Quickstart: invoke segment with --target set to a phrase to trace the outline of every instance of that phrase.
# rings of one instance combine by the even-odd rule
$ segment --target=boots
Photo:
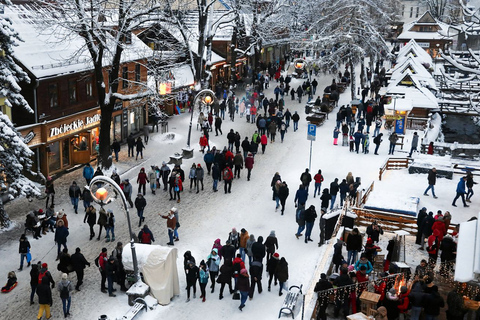
[[[108,234],[106,237],[106,242],[110,242],[110,237]]]
[[[111,241],[112,242],[116,241],[115,240],[115,236],[112,236]]]

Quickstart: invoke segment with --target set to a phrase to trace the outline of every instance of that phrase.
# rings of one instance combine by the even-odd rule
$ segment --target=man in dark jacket
[[[321,276],[320,280],[316,283],[314,290],[317,294],[317,300],[319,301],[318,306],[317,316],[316,320],[325,320],[327,319],[326,310],[328,306],[329,300],[329,294],[323,293],[323,291],[334,288],[333,287],[333,285],[327,279],[326,273],[322,273]]]
[[[224,260],[224,261],[228,260],[232,262],[235,256],[236,249],[235,248],[229,240],[227,240],[226,243],[221,249],[219,253],[221,257],[222,256]]]
[[[21,255],[20,260],[21,258],[20,266],[21,267],[17,270],[22,272],[23,268],[24,259],[26,259],[28,264],[27,267],[30,267],[30,261],[28,261],[28,259],[27,254],[28,254],[31,247],[29,242],[26,237],[25,234],[22,234],[19,241],[19,254]]]
[[[334,205],[337,195],[337,194],[339,190],[338,178],[335,178],[333,182],[330,185],[330,191],[331,199],[330,210],[333,210]]]
[[[115,159],[117,163],[118,161],[118,157],[120,150],[121,146],[120,148],[120,144],[115,138],[112,143],[111,148],[115,155]]]
[[[263,271],[263,265],[261,261],[253,261],[251,265],[250,266],[250,270],[251,282],[249,295],[250,299],[252,299],[254,294],[255,286],[256,284],[258,287],[258,293],[261,294],[262,292],[262,283],[261,283]]]
[[[428,185],[429,185],[425,191],[424,190],[424,195],[427,196],[429,195],[427,193],[431,188],[433,197],[436,199],[437,197],[435,194],[434,185],[435,187],[437,174],[436,168],[433,168],[429,170],[427,179],[428,181]]]
[[[115,297],[117,296],[113,293],[117,290],[113,288],[113,282],[116,281],[116,277],[117,267],[114,257],[110,257],[108,260],[106,267],[106,272],[108,287],[108,292],[110,297]]]
[[[83,283],[84,274],[84,270],[87,265],[90,267],[90,264],[85,258],[81,252],[80,248],[77,247],[74,254],[71,257],[71,261],[73,268],[76,273],[77,279],[77,283],[75,287],[76,291],[80,291],[80,287]]]
[[[38,296],[40,306],[39,311],[37,317],[37,319],[41,319],[43,317],[43,313],[45,312],[46,318],[49,319],[51,318],[50,307],[52,306],[53,302],[52,297],[52,293],[49,285],[49,281],[47,277],[43,277],[40,284],[38,286],[36,292]]]
[[[95,236],[94,227],[96,223],[97,219],[96,210],[93,206],[94,205],[91,205],[87,208],[83,222],[88,224],[90,228],[90,240]]]
[[[424,312],[426,316],[426,319],[436,319],[440,313],[440,309],[444,307],[445,303],[444,304],[444,300],[442,297],[438,292],[438,288],[435,284],[429,289],[430,293],[427,293],[424,299]]]
[[[382,139],[383,133],[379,133],[373,140],[374,144],[376,145],[374,154],[377,155],[378,155],[378,150],[380,145],[383,140]]]
[[[78,205],[79,199],[81,196],[81,191],[76,182],[74,180],[69,188],[69,196],[75,212],[77,215],[78,211]]]
[[[425,237],[426,238],[428,238],[432,233],[432,227],[434,222],[435,222],[432,211],[428,212],[428,216],[424,219],[420,228],[423,235],[420,240],[420,245],[422,246],[418,249],[420,250],[424,250]]]
[[[314,205],[312,205],[305,211],[304,215],[306,227],[305,238],[305,243],[308,243],[308,241],[313,241],[310,236],[314,225],[315,219],[317,218],[317,214]]]
[[[68,249],[67,246],[67,238],[69,234],[69,233],[68,229],[64,226],[63,220],[58,220],[57,224],[57,228],[56,228],[54,240],[57,245],[57,260],[59,259],[61,251],[62,244],[64,249]]]
[[[284,213],[286,200],[287,199],[289,195],[289,191],[287,183],[284,180],[280,185],[278,192],[278,197],[279,197],[282,208],[281,209],[281,215],[285,214]]]
[[[257,240],[252,246],[252,250],[253,260],[262,262],[262,261],[266,254],[266,249],[264,244],[263,243],[263,237],[261,236],[259,236]]]
[[[417,216],[417,220],[416,225],[417,223],[417,229],[416,244],[420,245],[421,243],[421,239],[422,235],[421,228],[424,221],[427,216],[427,208],[425,207],[423,207],[419,212]]]
[[[304,170],[306,171],[302,173],[300,179],[306,190],[308,191],[309,185],[312,180],[312,177],[310,173],[309,172],[308,168]]]
[[[133,135],[133,133],[129,133],[131,134],[127,137],[128,153],[128,157],[133,157],[134,155],[135,139]]]
[[[357,260],[357,255],[362,249],[362,237],[359,232],[358,228],[354,228],[350,234],[348,236],[346,244],[347,248],[348,255],[347,258],[347,264],[350,265],[354,264]]]
[[[147,205],[146,200],[140,192],[137,196],[137,197],[135,200],[135,207],[137,210],[137,214],[139,218],[139,224],[138,226],[140,227],[142,222],[146,220],[145,219],[143,216],[144,210],[146,206]]]

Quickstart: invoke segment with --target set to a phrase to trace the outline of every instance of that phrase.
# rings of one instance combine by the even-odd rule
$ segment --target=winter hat
[[[270,236],[275,237],[275,232],[273,229],[270,233]]]
[[[25,234],[22,234],[20,238],[21,239],[23,240],[26,239],[26,238]]]
[[[373,244],[373,240],[370,238],[367,239],[367,244]]]
[[[171,211],[175,213],[179,210],[175,207],[172,207],[171,210]]]
[[[246,269],[244,268],[240,270],[240,274],[246,275],[247,274],[248,274]]]
[[[41,267],[44,268],[48,268],[48,267],[47,263],[42,263]]]
[[[39,209],[38,212],[40,214],[44,213],[43,212],[43,209]]]
[[[65,214],[63,210],[58,213],[58,218],[62,218]]]
[[[327,279],[327,277],[325,273],[322,273],[321,275],[321,279],[325,279],[323,280]]]
[[[244,229],[243,227],[241,230],[241,233],[245,233],[246,231],[245,227]]]
[[[273,259],[274,258],[278,260],[279,258],[279,254],[278,253],[274,253],[273,255]]]
[[[200,163],[196,166],[199,168],[201,168],[201,164]]]
[[[236,228],[234,228],[236,227],[232,228],[232,233],[236,234],[237,232]]]
[[[402,286],[401,289],[401,293],[403,294],[407,293],[408,290],[406,286]]]
[[[129,179],[125,179],[125,182],[129,183]]]
[[[105,248],[102,248],[102,253],[107,252],[107,248],[103,247]]]
[[[68,275],[65,273],[63,273],[61,278],[63,279],[61,280],[67,280],[68,279]]]

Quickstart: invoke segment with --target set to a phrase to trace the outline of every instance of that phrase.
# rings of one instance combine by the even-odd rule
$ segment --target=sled
[[[11,291],[17,286],[18,282],[15,282],[10,288],[6,289],[7,288],[2,288],[1,292],[4,293],[9,293]]]

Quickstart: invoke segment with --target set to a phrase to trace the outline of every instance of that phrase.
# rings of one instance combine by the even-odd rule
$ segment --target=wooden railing
[[[399,169],[408,168],[409,164],[409,163],[414,160],[407,158],[390,158],[385,161],[385,162],[383,166],[379,169],[379,180],[381,181],[383,173],[387,170],[395,170]]]

